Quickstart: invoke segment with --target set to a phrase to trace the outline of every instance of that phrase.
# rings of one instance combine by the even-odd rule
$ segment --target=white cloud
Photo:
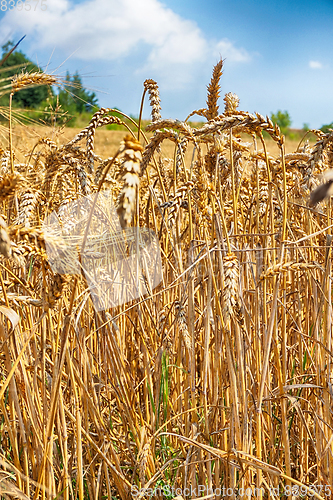
[[[218,52],[224,58],[231,61],[238,62],[247,62],[251,60],[251,55],[243,48],[237,48],[229,39],[223,39],[217,43],[215,47],[215,52]]]
[[[322,63],[318,61],[311,60],[310,62],[309,60],[309,67],[312,69],[322,69],[323,67]]]
[[[75,4],[68,0],[53,0],[48,2],[46,11],[36,10],[21,12],[14,10],[7,13],[3,20],[3,24],[10,33],[17,31],[27,33],[30,39],[34,41],[32,49],[36,51],[41,47],[64,52],[66,57],[75,52],[75,58],[91,61],[92,60],[111,61],[131,56],[139,51],[141,55],[137,59],[135,71],[141,71],[149,69],[157,74],[166,76],[180,67],[182,73],[189,72],[195,65],[214,61],[219,53],[223,58],[240,63],[247,61],[251,58],[248,52],[242,48],[238,48],[228,39],[214,41],[207,39],[195,22],[182,18],[157,0],[84,0]],[[142,50],[145,54],[143,61]]]

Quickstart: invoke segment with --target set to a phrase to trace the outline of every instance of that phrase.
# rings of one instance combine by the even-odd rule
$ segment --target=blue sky
[[[240,98],[240,109],[252,112],[257,111],[265,115],[280,109],[290,112],[293,127],[300,128],[305,123],[314,128],[333,122],[333,0],[265,0],[66,0],[43,0],[43,11],[40,0],[30,0],[31,9],[27,10],[29,3],[19,4],[12,11],[0,12],[0,44],[26,36],[20,47],[23,52],[49,72],[62,76],[68,71],[72,73],[78,70],[86,87],[96,92],[101,106],[118,108],[128,114],[138,115],[144,80],[152,77],[159,84],[163,117],[183,119],[195,109],[205,107],[207,86],[210,80],[213,67],[221,55],[225,60],[221,86],[222,95],[220,105],[223,111],[223,94],[234,91]],[[143,115],[148,118],[150,111],[147,101]]]

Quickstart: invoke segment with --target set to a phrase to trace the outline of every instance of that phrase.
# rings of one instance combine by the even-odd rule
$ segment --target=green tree
[[[1,87],[4,87],[10,84],[11,78],[22,71],[33,72],[39,72],[42,70],[30,60],[20,51],[14,51],[4,62],[0,68],[0,106],[9,106],[9,97],[10,89],[4,89],[1,93]],[[49,87],[44,85],[42,86],[34,86],[21,89],[21,90],[13,95],[13,106],[21,108],[37,109],[42,102],[46,100],[50,93],[53,95],[52,89]],[[8,42],[2,46],[2,59],[5,57],[14,45],[12,42]]]
[[[331,130],[329,129],[333,129],[333,121],[332,123],[324,125],[319,129],[325,133],[327,133]]]
[[[281,132],[284,134],[288,131],[291,125],[292,121],[290,116],[288,112],[287,111],[281,112],[283,111],[279,110],[275,113],[271,113],[271,117],[270,117],[274,124],[277,124],[280,128]]]
[[[67,71],[64,89],[59,90],[58,99],[59,103],[61,106],[62,111],[67,111],[72,114],[91,112],[94,106],[98,106],[98,100],[95,93],[87,91],[82,84],[82,80],[78,72],[77,72],[71,77]]]

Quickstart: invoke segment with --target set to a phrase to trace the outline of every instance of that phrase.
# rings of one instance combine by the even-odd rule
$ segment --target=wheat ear
[[[160,99],[158,85],[155,81],[151,79],[147,79],[144,83],[144,89],[148,92],[150,104],[152,109],[151,108],[151,112],[152,122],[155,122],[161,119],[161,115],[160,112],[161,108],[160,103]]]
[[[218,116],[218,112],[219,108],[217,102],[220,96],[220,79],[222,75],[223,60],[221,58],[220,61],[214,66],[211,81],[207,88],[208,89],[207,102],[207,119],[209,120],[213,119]]]
[[[12,81],[12,90],[14,93],[18,91],[23,88],[34,85],[54,85],[58,83],[58,81],[56,77],[41,72],[37,72],[31,73],[26,72],[14,77]]]
[[[229,254],[224,257],[223,261],[224,271],[224,288],[223,292],[224,308],[224,312],[226,320],[230,318],[234,313],[236,307],[238,303],[238,293],[239,271],[239,266],[237,257],[233,254]]]
[[[0,252],[4,257],[9,258],[11,255],[11,243],[10,238],[7,231],[7,225],[1,216],[0,217]]]
[[[238,105],[239,105],[239,97],[234,93],[230,92],[226,94],[225,95],[224,99],[225,107],[224,113],[227,115],[231,115],[235,113],[236,113]]]
[[[16,173],[12,174],[10,174],[4,177],[0,180],[0,201],[2,201],[14,195],[20,186],[24,183],[24,179],[23,178],[20,174]]]
[[[126,135],[123,142],[124,148],[124,159],[122,169],[124,173],[122,177],[124,185],[120,194],[117,211],[122,228],[127,227],[131,222],[135,211],[136,203],[135,204],[139,182],[140,164],[142,157],[142,152],[143,148],[139,142],[129,135]]]

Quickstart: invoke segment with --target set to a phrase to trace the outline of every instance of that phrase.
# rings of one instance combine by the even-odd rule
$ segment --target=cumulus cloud
[[[208,40],[195,22],[182,18],[158,0],[85,0],[75,3],[69,0],[53,0],[48,2],[46,11],[34,10],[20,12],[15,10],[8,12],[3,20],[4,27],[10,33],[17,31],[27,33],[34,42],[32,49],[36,50],[40,47],[53,49],[69,54],[75,51],[75,57],[84,60],[114,61],[131,56],[141,49],[137,64],[136,71],[151,69],[160,74],[169,72],[179,66],[189,72],[190,67],[212,59],[217,53],[231,61],[244,62],[250,59],[249,53],[244,48],[238,48],[228,39],[217,41]]]
[[[309,67],[312,69],[322,69],[323,67],[322,63],[318,61],[310,60],[309,63]]]
[[[218,42],[215,46],[215,52],[219,52],[223,58],[226,58],[231,61],[238,62],[247,62],[251,60],[250,54],[243,48],[237,48],[230,40],[226,39],[222,39],[222,40]]]

